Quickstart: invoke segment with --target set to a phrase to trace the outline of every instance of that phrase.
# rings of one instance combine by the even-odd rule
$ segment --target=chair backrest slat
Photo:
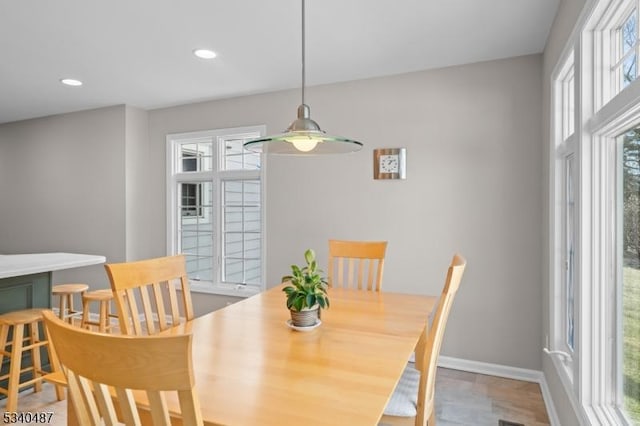
[[[165,398],[163,393],[159,391],[147,391],[147,395],[149,403],[152,408],[151,412],[153,423],[154,425],[165,426],[170,426],[171,423]]]
[[[67,376],[68,387],[72,402],[76,411],[79,424],[96,425],[100,424],[100,414],[94,399],[86,397],[92,391],[86,380],[72,372],[69,372],[63,369]]]
[[[170,416],[165,396],[166,392],[177,392],[181,408],[182,424],[186,426],[201,426],[203,422],[198,399],[195,389],[192,360],[192,337],[190,333],[162,336],[130,336],[98,333],[72,326],[59,319],[50,311],[44,311],[43,316],[51,341],[67,379],[75,411],[80,424],[89,426],[116,423],[112,389],[122,418],[127,425],[141,425],[140,416],[131,390],[146,390],[152,425],[170,425]]]
[[[114,405],[108,387],[104,384],[96,382],[92,382],[94,395],[99,411],[102,415],[105,420],[105,424],[109,426],[118,424]]]
[[[147,332],[151,335],[156,334],[155,325],[154,311],[151,306],[149,294],[149,289],[154,285],[152,284],[148,286],[139,286],[139,293],[141,298],[144,315],[145,319],[145,323],[147,327]],[[163,329],[160,323],[160,330],[164,330]]]
[[[139,261],[110,264],[106,264],[105,268],[109,277],[116,301],[121,330],[124,334],[133,335],[154,334],[179,324],[182,320],[188,321],[194,318],[189,282],[184,255],[177,255]],[[142,325],[139,316],[141,308],[146,326]],[[178,283],[182,298],[180,304],[176,287]]]
[[[329,261],[328,282],[330,287],[342,287],[380,291],[382,282],[382,275],[387,243],[386,241],[353,241],[329,240]]]
[[[141,422],[139,414],[135,406],[135,401],[132,394],[131,389],[117,388],[115,390],[118,399],[124,422],[127,425],[141,425]]]
[[[178,299],[176,289],[173,281],[168,281],[168,294],[170,310],[172,315],[172,322],[176,324],[179,320],[178,311],[179,313],[178,303]]]

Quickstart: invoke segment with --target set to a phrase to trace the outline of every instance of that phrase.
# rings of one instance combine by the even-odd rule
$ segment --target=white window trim
[[[550,339],[548,343],[556,369],[561,370],[566,390],[573,392],[576,363],[573,355],[579,353],[579,347],[577,343],[577,320],[574,331],[574,352],[569,348],[565,340],[566,321],[565,276],[566,272],[565,263],[565,215],[564,196],[566,188],[565,173],[565,158],[571,154],[575,155],[577,168],[576,136],[575,125],[576,114],[575,107],[576,103],[574,99],[574,133],[565,136],[565,126],[569,119],[564,103],[567,92],[567,81],[572,74],[575,86],[576,73],[574,65],[575,61],[573,48],[566,56],[552,78],[553,124],[553,142],[550,152],[551,189],[550,187],[552,217],[550,222],[553,248],[551,252],[550,266],[553,284],[550,290],[550,328],[549,333]],[[578,290],[576,285],[575,292],[574,309],[577,309],[577,296]],[[577,285],[577,275],[574,280]],[[574,88],[574,98],[576,93]],[[577,314],[573,316],[577,319]]]
[[[564,273],[565,218],[563,197],[565,192],[564,163],[566,155],[572,152],[575,156],[575,169],[579,167],[577,147],[580,127],[579,94],[578,86],[580,78],[576,45],[568,43],[551,75],[551,102],[549,164],[549,207],[550,211],[549,230],[550,234],[549,265],[549,329],[546,341],[550,358],[573,409],[582,422],[585,416],[578,397],[578,373],[581,343],[579,334],[580,330],[580,312],[579,259],[576,252],[575,262],[574,289],[574,352],[570,350],[564,341],[566,324],[564,306]],[[562,107],[562,96],[566,89],[565,82],[573,65],[574,95],[574,132],[569,136],[564,135],[564,121],[568,119]],[[578,179],[574,183],[574,201],[579,207],[579,194]],[[576,228],[575,243],[578,252],[579,232]],[[579,32],[579,27],[575,26],[573,40]],[[574,226],[578,227],[578,215]]]
[[[174,156],[175,142],[186,139],[213,138],[215,147],[220,137],[258,132],[262,136],[266,134],[266,125],[253,126],[171,134],[166,135],[166,186],[167,190],[166,209],[166,248],[167,256],[176,253],[177,242],[176,237],[177,212],[174,208],[178,195],[174,183],[183,181],[187,182],[211,175],[207,172],[190,172],[188,177],[177,177],[173,175],[177,167],[178,156]],[[219,273],[215,274],[215,283],[208,282],[190,281],[190,288],[192,292],[237,297],[249,297],[263,291],[266,287],[265,283],[267,258],[266,247],[266,156],[262,154],[260,170],[255,172],[255,176],[260,178],[261,184],[261,220],[262,224],[261,233],[261,273],[262,281],[259,286],[253,285],[232,284],[221,282]],[[221,214],[221,204],[220,196],[216,182],[213,184],[213,199],[217,201],[214,206],[214,227],[216,236],[214,250],[214,260],[220,258],[219,249],[222,243],[222,236],[218,232],[221,228],[218,222]],[[233,171],[218,171],[220,178],[232,178],[239,175]],[[247,178],[247,173],[243,171],[243,176]]]

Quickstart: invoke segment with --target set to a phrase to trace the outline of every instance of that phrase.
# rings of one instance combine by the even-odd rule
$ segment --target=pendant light
[[[244,143],[244,148],[250,151],[261,153],[287,155],[311,155],[341,153],[347,153],[360,150],[363,146],[361,142],[338,136],[327,135],[310,116],[310,108],[305,102],[305,0],[302,0],[302,102],[297,111],[297,119],[293,121],[284,133],[251,140]]]

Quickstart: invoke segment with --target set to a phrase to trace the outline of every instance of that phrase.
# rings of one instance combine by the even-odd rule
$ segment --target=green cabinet
[[[51,308],[51,272],[44,272],[28,275],[0,279],[0,314],[16,310],[40,307]]]

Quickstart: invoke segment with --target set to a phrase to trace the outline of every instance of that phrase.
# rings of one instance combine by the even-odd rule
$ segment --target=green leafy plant
[[[305,308],[311,308],[317,304],[321,308],[329,308],[329,301],[327,293],[328,283],[322,275],[323,271],[319,269],[315,257],[315,252],[311,249],[307,249],[304,254],[307,265],[302,267],[295,265],[291,265],[292,275],[282,277],[282,282],[287,282],[290,284],[282,289],[286,293],[287,301],[287,308],[294,311],[300,311]]]

